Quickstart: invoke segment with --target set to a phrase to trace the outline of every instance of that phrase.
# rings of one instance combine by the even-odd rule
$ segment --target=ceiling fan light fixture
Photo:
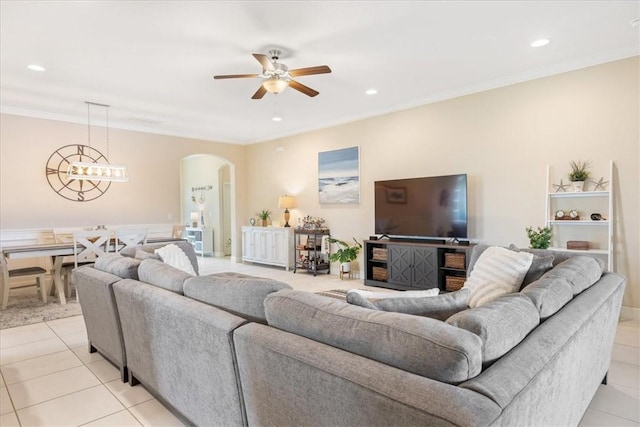
[[[263,80],[262,85],[268,92],[277,94],[283,92],[289,85],[289,81],[285,80],[278,77],[270,77]]]

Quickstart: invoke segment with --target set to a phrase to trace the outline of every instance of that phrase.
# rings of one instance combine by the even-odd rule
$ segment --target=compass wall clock
[[[110,188],[111,182],[109,181],[67,179],[67,172],[69,164],[74,161],[94,163],[101,162],[108,162],[107,158],[96,149],[86,145],[74,144],[61,147],[52,153],[47,162],[46,167],[46,176],[49,184],[54,191],[63,198],[73,201],[84,202],[97,199],[101,196]]]

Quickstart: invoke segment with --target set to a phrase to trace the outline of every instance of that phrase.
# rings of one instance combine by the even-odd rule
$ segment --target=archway
[[[234,165],[226,159],[211,154],[194,154],[181,159],[181,210],[181,223],[192,225],[192,216],[197,219],[197,225],[213,233],[213,256],[218,257],[231,256],[233,252],[235,221],[234,217],[235,192]]]

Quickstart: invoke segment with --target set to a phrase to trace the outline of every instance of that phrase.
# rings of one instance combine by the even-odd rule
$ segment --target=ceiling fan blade
[[[328,66],[324,65],[322,66],[318,66],[302,68],[291,70],[289,70],[289,74],[293,77],[297,77],[302,76],[318,74],[331,73],[331,69]]]
[[[267,91],[261,84],[259,88],[252,97],[252,99],[262,99],[263,97],[267,92]]]
[[[237,74],[235,75],[217,75],[212,78],[217,79],[222,79],[241,78],[256,78],[260,76],[257,74]]]
[[[259,61],[264,70],[274,70],[275,68],[272,63],[268,56],[263,54],[253,53],[254,58]]]
[[[314,97],[320,93],[294,80],[290,80],[289,82],[289,86],[296,90],[297,90],[308,96],[313,97]]]

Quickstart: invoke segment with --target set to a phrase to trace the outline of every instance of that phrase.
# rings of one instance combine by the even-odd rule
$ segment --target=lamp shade
[[[278,206],[279,208],[283,208],[287,209],[296,207],[295,206],[295,199],[293,196],[285,195],[279,197]]]
[[[271,77],[264,79],[262,85],[268,92],[277,94],[282,92],[288,87],[289,83],[288,81],[277,77]]]

